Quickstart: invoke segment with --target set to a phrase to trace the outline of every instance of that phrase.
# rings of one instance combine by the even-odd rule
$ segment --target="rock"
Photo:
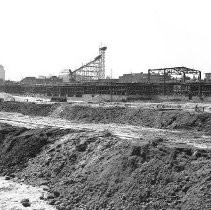
[[[9,176],[5,176],[5,180],[10,180],[11,178]]]
[[[61,204],[61,201],[55,201],[54,205],[57,205]]]
[[[44,193],[42,193],[42,194],[39,198],[41,199],[39,200],[44,200]]]
[[[61,204],[58,206],[57,205],[57,210],[66,210],[66,209],[65,205]]]
[[[15,178],[15,173],[14,175],[13,173],[9,175],[11,178]]]
[[[47,199],[54,199],[55,198],[54,194],[51,193],[47,195]]]
[[[55,204],[55,200],[53,200],[55,199],[51,200],[47,203],[50,205],[54,205]]]
[[[57,191],[54,191],[53,193],[55,197],[59,197],[60,195],[61,194]]]
[[[39,185],[41,185],[39,186],[43,185],[47,186],[49,182],[45,180],[42,180]]]
[[[72,210],[72,208],[73,210],[72,205],[67,205],[65,209],[66,210]]]
[[[29,200],[30,199],[23,199],[22,201],[21,199],[21,203],[24,207],[28,207],[32,205],[31,204]]]
[[[43,187],[42,185],[43,190],[45,191],[49,191],[50,188],[48,186],[44,185]]]
[[[44,200],[44,196],[42,194],[39,198],[40,200]]]
[[[38,178],[43,178],[44,176],[43,172],[42,174],[41,172],[38,176]]]

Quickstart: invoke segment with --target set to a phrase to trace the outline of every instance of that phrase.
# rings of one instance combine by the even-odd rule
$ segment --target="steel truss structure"
[[[200,96],[202,95],[207,96],[211,96],[211,83],[206,83],[202,81],[201,82],[185,83],[178,82],[176,83],[165,83],[165,92],[164,92],[164,87],[162,83],[103,83],[99,82],[68,84],[64,84],[38,85],[11,84],[0,84],[0,91],[12,94],[41,94],[49,96],[66,96],[71,97],[73,96],[80,97],[84,94],[89,94],[93,95],[97,94],[102,95],[104,94],[109,95],[119,95],[128,96],[132,95],[137,96],[144,96],[163,95],[163,94],[171,96],[174,95],[180,95],[189,96],[190,91],[193,96]]]
[[[96,57],[91,61],[83,65],[77,69],[73,71],[69,70],[70,80],[70,81],[75,82],[89,82],[94,80],[105,79],[105,52],[107,49],[107,47],[103,47],[99,48],[99,55]]]
[[[195,76],[195,75],[199,77],[198,78],[199,82],[201,79],[201,71],[197,70],[184,67],[172,67],[174,68],[169,68],[153,69],[149,69],[148,72],[148,80],[150,83],[150,76],[153,75],[163,75],[163,79],[164,83],[167,77],[168,76],[177,75],[181,75],[182,77],[182,81],[185,82],[186,80],[186,75],[189,74],[189,75],[191,74]]]

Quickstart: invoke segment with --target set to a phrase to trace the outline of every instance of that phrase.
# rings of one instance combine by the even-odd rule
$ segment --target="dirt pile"
[[[64,135],[70,132],[70,130],[62,130],[54,128],[47,128],[31,130],[26,128],[21,128],[12,126],[5,124],[1,124],[0,127],[0,172],[8,174],[26,167],[27,163],[30,158],[34,158],[38,154],[39,154],[42,149],[52,141],[54,141]]]
[[[78,122],[95,123],[108,123],[126,124],[158,128],[171,129],[193,129],[206,132],[206,133],[211,134],[211,113],[190,113],[186,111],[178,110],[169,110],[165,111],[152,109],[137,108],[115,107],[97,107],[85,106],[66,104],[41,104],[18,102],[0,102],[0,111],[11,112],[16,112],[21,113],[25,115],[36,116],[50,116],[56,118],[58,117]]]
[[[102,107],[68,106],[63,106],[63,107],[57,115],[62,118],[66,119],[91,123],[115,123],[137,125],[151,127],[159,128],[180,129],[193,129],[202,130],[207,132],[211,132],[211,113],[204,113],[200,114],[196,113],[190,113],[186,111],[177,110],[173,110],[163,111],[151,109],[136,109],[120,107],[107,107],[109,108]]]
[[[14,172],[20,179],[24,179],[26,183],[41,185],[45,184],[49,187],[51,194],[49,198],[51,204],[55,204],[60,209],[128,209],[192,209],[211,209],[211,195],[210,191],[211,179],[211,170],[210,165],[211,151],[196,149],[183,144],[179,145],[169,144],[168,140],[162,139],[151,139],[153,140],[142,139],[130,141],[121,139],[108,132],[81,131],[45,129],[27,130],[9,126],[9,130],[3,124],[1,134],[5,136],[1,141],[0,149],[0,165],[2,173],[9,173]],[[63,136],[60,140],[58,136]]]
[[[50,115],[52,111],[56,109],[59,105],[60,104],[36,104],[32,102],[25,103],[23,102],[17,102],[9,101],[7,102],[0,102],[0,111],[9,112],[14,112],[21,113],[25,115],[38,116],[46,116]]]

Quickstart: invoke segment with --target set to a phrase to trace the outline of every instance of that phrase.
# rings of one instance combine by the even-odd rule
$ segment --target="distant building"
[[[211,82],[211,73],[205,73],[205,76],[206,82]]]
[[[135,73],[127,74],[122,74],[124,75],[119,77],[119,82],[122,83],[147,83],[149,78],[148,77],[148,73],[144,73],[143,72],[139,73]],[[163,76],[162,74],[154,73],[156,74],[151,74],[150,77],[150,82],[154,83],[158,83],[163,82]],[[166,81],[169,81],[173,79],[169,76],[171,75],[166,75]]]
[[[119,77],[119,82],[122,83],[144,83],[148,81],[148,74],[146,74],[142,72],[140,73],[136,73],[126,74],[122,74],[124,75]]]
[[[20,81],[21,84],[30,85],[40,85],[55,84],[62,83],[62,79],[61,79],[56,76],[52,76],[49,78],[41,79],[34,77],[26,77]]]
[[[0,80],[5,81],[5,71],[3,66],[1,64],[0,66]]]
[[[69,74],[62,74],[64,75],[59,75],[59,78],[62,79],[63,83],[69,83],[71,79]]]
[[[36,82],[36,77],[26,77],[19,82],[22,84],[35,84]]]
[[[150,76],[150,82],[155,83],[163,82],[164,76],[160,74],[153,74],[151,75]],[[167,74],[166,76],[166,80],[170,80],[168,79],[170,78],[167,79]]]
[[[46,76],[44,76],[40,75],[39,77],[38,75],[38,79],[46,79]]]

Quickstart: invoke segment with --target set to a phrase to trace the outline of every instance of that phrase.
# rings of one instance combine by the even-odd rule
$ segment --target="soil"
[[[46,201],[39,198],[43,196],[47,198],[47,192],[45,191],[41,188],[31,186],[23,184],[24,183],[18,183],[11,180],[6,180],[2,177],[0,177],[0,209],[3,210],[26,210],[24,209],[31,210],[56,210],[56,208],[50,205],[48,205]]]
[[[211,209],[210,193],[211,179],[211,171],[210,166],[211,152],[208,150],[197,149],[185,144],[169,144],[168,140],[157,138],[149,141],[145,139],[128,140],[119,138],[106,131],[102,132],[65,130],[51,128],[41,129],[29,129],[13,127],[3,124],[1,127],[1,132],[2,138],[0,148],[0,159],[1,173],[8,176],[13,174],[21,180],[24,179],[25,183],[35,185],[47,185],[50,192],[54,195],[48,199],[56,205],[58,209],[149,209]]]
[[[0,102],[0,111],[9,112],[17,112],[25,115],[29,115],[34,116],[32,115],[39,116],[47,116],[60,105],[58,104],[38,104],[31,102],[26,103],[22,102],[19,102],[9,101],[7,102]]]
[[[57,112],[57,116],[70,120],[92,123],[110,123],[127,124],[158,128],[175,129],[195,129],[199,131],[204,131],[210,134],[211,130],[211,113],[191,113],[187,111],[179,110],[170,110],[166,111],[151,109],[136,108],[114,107],[96,107],[80,106],[76,106],[63,106],[63,107],[58,114]]]
[[[10,173],[14,172],[23,168],[27,165],[28,160],[35,157],[42,150],[45,145],[50,144],[48,143],[55,140],[53,139],[59,138],[64,135],[71,131],[69,129],[63,130],[55,128],[50,128],[36,129],[32,130],[25,128],[16,127],[6,124],[1,124],[0,127],[0,173],[5,172]]]
[[[0,111],[11,112],[16,112],[21,113],[25,115],[36,116],[49,116],[57,118],[61,118],[77,122],[94,123],[102,123],[109,124],[107,123],[125,124],[157,128],[170,129],[182,129],[189,130],[193,129],[211,134],[211,113],[202,113],[190,112],[186,110],[162,110],[142,108],[131,108],[115,106],[109,107],[84,106],[80,105],[74,105],[66,103],[64,104],[37,104],[29,102],[28,103],[20,102],[0,102]]]
[[[178,143],[167,138],[157,137],[149,138],[145,137],[125,139],[117,136],[106,130],[102,131],[79,129],[69,129],[50,127],[32,129],[13,126],[6,124],[0,124],[0,174],[4,176],[15,177],[16,181],[23,181],[27,184],[46,187],[50,195],[46,198],[50,204],[56,206],[58,210],[87,209],[99,210],[104,209],[110,210],[123,209],[127,210],[180,209],[190,210],[194,209],[211,209],[211,150],[197,148],[182,142]],[[91,122],[128,124],[170,129],[193,129],[203,131],[209,134],[211,123],[211,115],[207,113],[199,114],[182,111],[162,111],[150,109],[138,109],[115,107],[93,107],[62,105],[36,106],[32,104],[24,105],[10,102],[11,106],[0,105],[2,110],[11,112],[17,110],[24,114],[30,113],[39,116],[52,115],[78,122]]]

